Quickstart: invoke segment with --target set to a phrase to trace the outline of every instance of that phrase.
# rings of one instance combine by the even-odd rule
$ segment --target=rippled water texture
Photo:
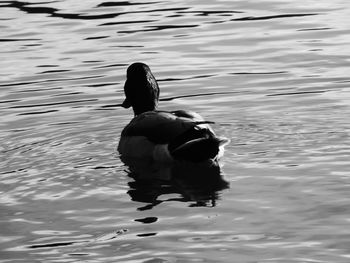
[[[349,1],[302,0],[192,1],[104,1],[99,0],[13,1],[1,0],[0,5],[1,176],[0,185],[0,262],[148,262],[241,262],[295,263],[350,262],[350,138],[350,70]],[[169,167],[153,166],[129,160],[121,160],[115,150],[122,129],[132,117],[132,111],[121,108],[126,67],[134,61],[142,61],[150,65],[161,87],[161,109],[187,109],[197,111],[205,118],[216,123],[214,127],[218,134],[231,139],[220,167],[184,166]]]

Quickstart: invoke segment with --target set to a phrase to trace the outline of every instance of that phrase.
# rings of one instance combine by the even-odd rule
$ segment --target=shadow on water
[[[142,210],[151,209],[160,203],[172,201],[187,202],[193,202],[190,207],[205,206],[215,206],[219,196],[219,192],[229,187],[229,183],[223,179],[221,168],[217,162],[203,163],[190,163],[178,162],[171,165],[161,164],[157,164],[124,157],[120,159],[129,167],[128,175],[135,180],[129,183],[130,189],[128,193],[133,201],[148,203],[144,206],[137,209]],[[179,194],[179,197],[173,197],[166,199],[159,199],[162,195]]]

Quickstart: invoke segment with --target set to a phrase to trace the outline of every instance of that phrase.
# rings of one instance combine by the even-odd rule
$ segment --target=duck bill
[[[130,108],[131,106],[131,105],[130,101],[126,98],[122,104],[120,105],[124,108]]]

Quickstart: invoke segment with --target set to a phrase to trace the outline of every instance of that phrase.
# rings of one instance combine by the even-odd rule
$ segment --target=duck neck
[[[158,104],[158,102],[156,101],[152,102],[150,102],[146,104],[145,103],[141,105],[137,104],[138,105],[133,105],[133,109],[134,113],[135,116],[139,115],[145,112],[152,111],[153,111],[157,110]]]

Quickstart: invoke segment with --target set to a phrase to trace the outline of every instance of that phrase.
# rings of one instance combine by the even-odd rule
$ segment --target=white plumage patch
[[[171,155],[168,149],[168,144],[158,144],[160,145],[155,145],[155,147],[153,151],[153,160],[160,162],[171,162],[174,160]]]

